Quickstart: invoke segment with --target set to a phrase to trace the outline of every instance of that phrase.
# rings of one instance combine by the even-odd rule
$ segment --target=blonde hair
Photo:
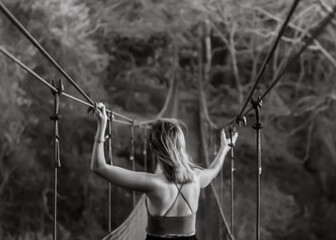
[[[164,174],[168,181],[172,182],[181,183],[185,183],[190,182],[194,180],[194,178],[191,167],[192,166],[191,159],[186,152],[186,148],[184,135],[180,126],[180,122],[175,119],[160,119],[153,125],[149,135],[149,143],[150,149],[152,156],[162,168]]]

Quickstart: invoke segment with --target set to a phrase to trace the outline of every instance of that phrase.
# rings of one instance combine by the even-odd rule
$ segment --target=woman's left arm
[[[105,160],[104,147],[104,141],[107,119],[104,105],[100,103],[97,107],[102,109],[95,112],[96,119],[97,117],[98,126],[92,153],[90,169],[95,173],[113,184],[117,185],[124,188],[147,193],[152,191],[156,185],[156,176],[153,174],[142,172],[137,172],[128,170],[120,167],[108,165]]]

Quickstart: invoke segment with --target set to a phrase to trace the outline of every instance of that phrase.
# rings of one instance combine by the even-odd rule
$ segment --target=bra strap
[[[180,187],[178,187],[178,185],[174,182],[175,185],[178,191],[178,192],[174,201],[170,207],[163,216],[166,216],[171,209],[172,209],[175,204],[177,200],[179,195],[181,195],[184,201],[185,201],[189,208],[192,214],[193,212],[193,211],[189,203],[181,191],[183,186],[184,186],[182,183]]]
[[[180,187],[180,189],[174,181],[174,183],[177,188],[178,192],[174,201],[170,207],[163,216],[166,216],[171,209],[172,209],[176,202],[180,193],[181,193],[181,190],[183,186],[183,183]]]
[[[189,203],[181,191],[180,193],[181,195],[184,200],[188,206],[191,212],[192,214],[193,212],[193,211]]]

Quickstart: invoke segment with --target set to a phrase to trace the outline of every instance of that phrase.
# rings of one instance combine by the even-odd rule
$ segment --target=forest
[[[105,103],[109,109],[138,121],[154,119],[158,116],[178,118],[185,123],[187,148],[195,163],[205,168],[213,158],[219,145],[218,132],[229,121],[237,116],[278,33],[293,4],[293,0],[109,0],[25,0],[3,0],[2,2],[47,51],[94,101]],[[336,235],[336,103],[336,16],[328,24],[286,70],[285,74],[263,101],[261,112],[262,171],[261,180],[261,238],[272,240],[334,240]],[[0,129],[0,240],[32,240],[53,239],[54,123],[49,118],[54,112],[54,99],[51,91],[5,56],[0,54]],[[79,240],[101,239],[109,233],[108,218],[108,184],[91,172],[89,166],[96,127],[95,117],[87,113],[87,106],[61,96],[59,130],[61,166],[58,171],[58,238],[64,240]],[[250,239],[255,237],[256,179],[256,166],[255,115],[253,111],[246,115],[248,125],[238,127],[239,138],[235,147],[234,234],[238,240]],[[301,0],[298,5],[254,93],[254,97],[262,95],[286,64],[310,38],[313,30],[333,9],[336,4],[335,0]],[[46,80],[62,79],[67,93],[82,99],[80,95],[28,40],[23,36],[4,14],[0,13],[0,47],[11,53]],[[228,239],[214,196],[209,188],[202,192],[197,220],[197,233],[200,239]],[[113,123],[113,163],[131,170],[133,162],[129,160],[131,132],[130,125]],[[133,210],[132,192],[112,186],[112,229],[118,227]],[[230,161],[228,157],[214,184],[227,220],[230,215]],[[141,126],[134,129],[135,168],[139,171],[146,169],[153,170],[153,163],[144,161],[145,128]]]

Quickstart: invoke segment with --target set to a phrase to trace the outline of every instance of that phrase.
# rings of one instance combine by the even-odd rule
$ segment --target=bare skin
[[[102,103],[99,103],[95,115],[98,124],[95,143],[94,143],[90,167],[93,172],[115,185],[128,189],[145,193],[149,199],[148,206],[150,213],[155,216],[161,216],[167,211],[174,201],[178,191],[175,185],[167,180],[159,167],[155,173],[137,172],[128,170],[117,166],[106,165],[103,142],[96,141],[104,139],[107,122],[107,117],[105,107]],[[207,169],[194,169],[194,181],[183,185],[182,192],[191,206],[193,212],[197,212],[200,189],[207,187],[216,176],[217,176],[223,165],[225,157],[230,148],[229,146],[230,140],[226,138],[224,130],[221,131],[221,145],[217,155],[211,164]],[[182,216],[191,214],[191,212],[187,205],[181,197],[179,197],[173,208],[166,216]],[[233,137],[233,143],[237,141],[238,134],[236,133]]]

